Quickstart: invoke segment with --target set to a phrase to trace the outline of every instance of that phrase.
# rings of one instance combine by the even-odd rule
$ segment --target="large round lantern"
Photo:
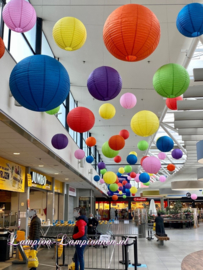
[[[161,151],[158,155],[158,157],[160,160],[164,160],[166,158],[166,154],[162,152]]]
[[[115,173],[113,172],[109,172],[111,171],[105,173],[103,178],[106,184],[112,184],[116,182],[117,177]]]
[[[126,161],[127,159],[128,164],[133,165],[137,163],[137,157],[138,156],[134,155],[130,154],[132,155],[128,155]]]
[[[168,164],[167,167],[168,171],[172,172],[173,171],[175,170],[175,165],[171,164]]]
[[[182,101],[183,99],[180,95],[179,97],[171,98],[167,98],[166,101],[166,105],[169,109],[173,110],[177,110],[177,101]]]
[[[138,142],[137,146],[140,151],[144,151],[148,149],[148,145],[149,146],[147,141],[143,140],[142,140]]]
[[[136,105],[137,101],[137,100],[135,95],[131,93],[126,93],[122,95],[120,99],[120,104],[123,108],[127,109],[131,109],[132,108]]]
[[[128,173],[132,172],[132,167],[130,165],[126,165],[124,168],[125,172]]]
[[[163,175],[159,177],[159,181],[161,182],[165,182],[166,181],[166,177]]]
[[[54,115],[58,113],[60,109],[60,106],[59,106],[56,108],[45,112],[50,115]]]
[[[146,58],[154,52],[159,43],[160,37],[160,25],[158,20],[154,13],[151,10],[144,6],[136,4],[128,4],[120,7],[116,9],[110,14],[105,23],[103,31],[103,37],[105,45],[109,52],[115,57],[123,61],[138,61],[142,60]]]
[[[34,8],[28,1],[22,0],[12,0],[6,4],[3,10],[3,19],[5,23],[8,27],[10,29],[13,31],[20,33],[26,32],[32,29],[34,26],[36,22],[37,16],[36,18],[36,13]]]
[[[66,148],[68,144],[68,139],[66,135],[62,134],[57,134],[55,135],[54,135],[51,142],[54,148],[58,149],[59,150]]]
[[[125,140],[128,139],[130,134],[129,134],[128,130],[124,130],[126,129],[122,130],[119,132],[119,135],[123,137]]]
[[[0,57],[1,59],[4,54],[5,52],[5,47],[3,39],[0,37]]]
[[[102,161],[98,163],[98,167],[100,170],[106,168],[106,166],[104,162]]]
[[[166,136],[163,136],[159,138],[158,139],[156,143],[156,147],[161,151],[164,152],[168,152],[172,150],[174,146],[174,142],[173,141],[170,137]]]
[[[116,151],[121,150],[125,145],[125,141],[123,137],[119,135],[115,135],[111,137],[108,142],[110,148]]]
[[[190,3],[182,8],[179,13],[177,17],[176,24],[178,30],[182,35],[190,38],[197,37],[203,34],[203,5],[200,3]]]
[[[148,173],[157,173],[159,171],[161,167],[161,163],[159,159],[153,156],[149,156],[151,157],[147,157],[146,160],[145,158],[142,164],[143,169]]]
[[[112,200],[116,201],[117,199],[118,201],[118,196],[117,195],[113,195],[112,198]]]
[[[98,182],[100,180],[100,176],[96,175],[94,177],[94,181]]]
[[[76,107],[69,112],[67,116],[67,123],[70,128],[75,131],[81,133],[89,131],[94,125],[95,121],[95,117],[92,111],[87,108],[83,107]]]
[[[139,177],[140,182],[145,183],[149,182],[150,178],[149,174],[145,172],[143,173],[141,173]]]
[[[70,83],[69,76],[66,70],[62,64],[54,58],[44,55],[33,55],[25,58],[15,65],[11,73],[9,82],[10,88],[12,94],[19,104],[26,108],[30,110],[43,112],[51,110],[61,105],[66,98],[69,92],[70,88]]]
[[[110,190],[110,191],[114,192],[118,190],[118,185],[114,183],[115,184],[110,184],[109,188]]]
[[[114,117],[116,113],[115,107],[111,104],[110,103],[106,103],[102,105],[101,105],[99,109],[99,114],[102,118],[107,120],[110,119]]]
[[[143,162],[148,156],[145,156],[141,158],[140,163],[142,167]]]
[[[118,170],[119,173],[122,174],[125,172],[124,168],[122,167],[121,166]]]
[[[192,200],[196,200],[198,196],[195,194],[191,194],[191,198]]]
[[[171,63],[162,66],[158,69],[154,75],[153,80],[153,84],[154,88],[158,94],[164,97],[170,98],[174,98],[179,96],[183,94],[188,88],[190,83],[190,78],[188,73],[186,69],[182,66],[178,64]]]
[[[87,34],[86,29],[84,25],[81,21],[76,18],[72,17],[64,17],[56,22],[53,29],[53,37],[56,43],[60,48],[65,50],[68,51],[74,51],[80,49],[84,44],[86,40]]]
[[[90,75],[87,82],[87,86],[90,93],[95,99],[103,101],[107,101],[115,98],[120,92],[122,88],[122,80],[117,70],[107,66],[102,66],[100,67],[95,69]]]
[[[136,173],[135,172],[131,172],[130,175],[131,178],[135,178],[136,177]]]
[[[94,158],[90,155],[86,157],[86,162],[88,163],[92,163],[94,160]]]
[[[109,158],[113,158],[119,154],[119,151],[112,150],[109,146],[108,142],[105,142],[102,146],[102,152],[105,157]]]
[[[138,183],[140,182],[139,178],[140,174],[136,174],[136,176],[134,180]]]
[[[129,183],[128,182],[125,186],[126,189],[130,189],[131,188],[131,184]]]
[[[131,186],[130,191],[132,194],[136,194],[137,190],[137,188],[136,187],[132,187]]]
[[[114,162],[116,163],[120,163],[122,159],[121,158],[120,156],[116,156],[115,158],[114,156]]]
[[[86,145],[90,147],[92,147],[96,145],[96,139],[93,137],[88,137],[85,142],[86,142]]]
[[[76,150],[74,154],[75,158],[80,160],[84,158],[85,156],[85,152],[81,149],[77,149],[79,150]]]
[[[153,112],[144,110],[137,113],[132,117],[131,122],[131,128],[135,134],[139,136],[146,137],[150,136],[156,132],[158,130],[159,126],[159,120],[157,116]]]
[[[182,158],[183,154],[182,150],[177,148],[178,149],[174,149],[172,152],[172,156],[174,159],[178,159]]]

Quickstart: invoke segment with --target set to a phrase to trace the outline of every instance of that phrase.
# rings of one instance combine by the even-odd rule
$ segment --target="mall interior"
[[[182,0],[0,0],[0,140],[0,270],[17,270],[80,269],[97,269],[199,270],[203,267],[203,121],[203,0]],[[70,244],[81,223],[81,217],[84,223],[83,237],[100,241],[107,239],[111,244],[98,243],[87,244],[83,250],[84,266],[79,253],[82,249]],[[40,220],[39,235],[36,239],[30,239],[35,219]],[[29,244],[26,240],[38,240],[36,245]],[[120,240],[128,242],[119,244]]]

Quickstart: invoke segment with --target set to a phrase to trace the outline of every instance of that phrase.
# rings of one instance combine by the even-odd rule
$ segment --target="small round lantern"
[[[167,167],[168,171],[172,172],[173,171],[175,170],[175,165],[171,164],[168,164]]]
[[[96,175],[94,177],[94,181],[98,182],[100,180],[100,176]]]
[[[177,101],[182,101],[183,99],[180,95],[179,97],[171,98],[167,98],[166,101],[166,105],[169,109],[173,110],[177,110]]]
[[[110,184],[109,188],[110,190],[110,191],[114,192],[118,190],[118,186],[115,182],[114,184]]]
[[[113,195],[112,198],[112,200],[116,201],[117,199],[118,201],[118,196],[117,195]]]
[[[115,135],[111,137],[108,142],[110,148],[116,151],[121,150],[123,147],[124,149],[125,143],[125,141],[123,137],[119,135]]]
[[[131,180],[131,177],[129,176],[126,177],[128,178],[126,179]]]
[[[123,199],[126,199],[128,197],[125,195],[123,195]]]
[[[98,168],[101,170],[105,168],[106,168],[106,166],[104,162],[99,162],[98,164]]]
[[[105,183],[103,179],[100,179],[100,183],[103,184]]]
[[[148,173],[156,173],[160,170],[161,166],[161,163],[159,159],[153,156],[149,156],[151,157],[147,157],[142,163],[142,166],[144,170]]]
[[[177,148],[178,149],[174,149],[172,152],[172,156],[174,159],[178,159],[182,158],[183,154],[182,150]]]
[[[116,182],[117,177],[115,173],[108,171],[110,172],[107,172],[105,173],[103,178],[106,184],[112,184]]]
[[[132,171],[132,167],[130,165],[126,165],[124,168],[124,169],[126,173],[130,173]]]
[[[133,155],[137,156],[137,153],[135,151],[131,151],[129,154],[129,155]]]
[[[130,175],[131,178],[135,178],[136,177],[136,173],[135,172],[131,172]]]
[[[133,194],[131,195],[136,194],[137,190],[137,188],[135,187],[131,187],[130,190],[130,192]]]
[[[90,147],[92,147],[96,145],[96,139],[93,137],[88,137],[85,142],[86,142],[86,145]]]
[[[126,189],[130,189],[131,188],[131,184],[129,183],[128,182],[125,186]]]
[[[5,52],[5,47],[3,39],[0,37],[0,58],[2,58]]]
[[[138,183],[140,182],[139,178],[140,174],[136,174],[136,176],[134,180]]]
[[[95,159],[91,156],[87,156],[86,159],[87,164],[88,163],[92,163],[94,160]]]
[[[62,134],[58,134],[54,135],[51,142],[53,147],[59,150],[66,148],[68,144],[68,139],[66,135]]]
[[[128,182],[125,180],[123,182],[123,186],[125,186]]]
[[[56,108],[45,112],[50,115],[54,115],[58,113],[60,109],[60,106],[59,106]]]
[[[126,129],[122,130],[119,132],[119,135],[123,137],[125,140],[128,139],[130,134],[129,134],[128,130],[124,130]]]
[[[168,152],[172,150],[174,146],[174,142],[173,141],[170,137],[166,136],[163,136],[159,138],[158,139],[156,143],[156,147],[161,151],[164,152]]]
[[[81,149],[77,149],[79,150],[76,150],[74,154],[75,158],[80,160],[84,158],[85,156],[85,152]]]
[[[134,94],[130,93],[126,93],[122,95],[120,99],[120,103],[122,107],[126,109],[130,109],[134,107],[136,105],[137,101],[136,96]]]
[[[164,160],[166,158],[166,154],[162,152],[161,151],[158,155],[158,157],[160,160]]]
[[[140,151],[144,151],[148,149],[148,145],[149,146],[147,141],[143,140],[138,142],[137,146]]]
[[[108,171],[104,168],[105,169],[100,170],[100,173],[103,175]]]
[[[198,196],[195,194],[191,194],[191,198],[192,200],[196,200]]]
[[[141,173],[139,177],[140,182],[145,183],[149,182],[150,178],[149,174],[145,172],[143,173]]]
[[[165,182],[166,181],[166,177],[162,175],[162,176],[159,177],[159,181],[161,182]]]
[[[141,167],[143,163],[143,161],[149,156],[145,156],[141,158],[143,159],[140,160]]]
[[[105,142],[102,146],[102,152],[105,157],[109,158],[113,158],[119,154],[119,151],[112,150],[109,146],[108,142]]]
[[[114,106],[113,105],[109,103],[104,103],[106,104],[101,105],[99,109],[99,115],[104,119],[109,120],[107,119],[112,119],[115,115],[116,114],[116,110]]]
[[[122,174],[125,172],[124,168],[122,167],[121,166],[118,170],[119,173]]]
[[[120,156],[116,156],[115,158],[114,156],[114,162],[116,163],[120,163],[122,159],[121,158]]]
[[[133,165],[137,163],[137,156],[135,155],[130,154],[132,155],[128,155],[126,161],[127,159],[127,162],[131,165]]]

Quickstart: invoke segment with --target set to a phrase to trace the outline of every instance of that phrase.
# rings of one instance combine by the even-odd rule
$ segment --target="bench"
[[[160,241],[160,245],[164,245],[164,241],[167,241],[171,239],[167,236],[159,236],[155,234],[155,237]]]

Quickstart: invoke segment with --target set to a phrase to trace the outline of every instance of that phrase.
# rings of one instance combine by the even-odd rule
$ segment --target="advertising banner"
[[[32,182],[32,187],[38,188],[41,189],[48,190],[52,191],[52,179],[51,177],[44,174],[40,172],[40,173],[36,171],[32,170],[31,172]]]
[[[55,179],[54,191],[58,193],[63,193],[63,182],[61,182]]]

